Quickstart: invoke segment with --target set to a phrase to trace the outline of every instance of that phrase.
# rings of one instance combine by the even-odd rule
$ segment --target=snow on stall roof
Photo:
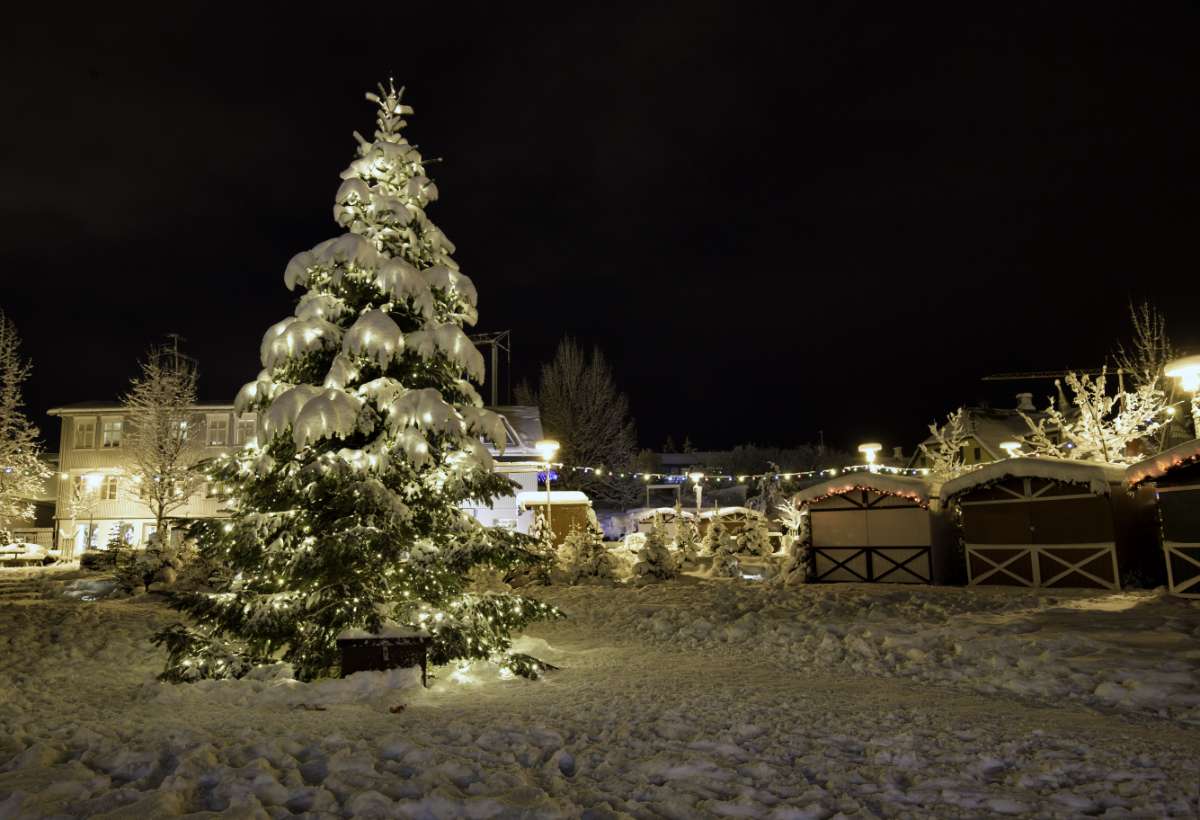
[[[1125,480],[1132,488],[1146,481],[1164,477],[1172,469],[1200,460],[1200,439],[1184,442],[1126,468]]]
[[[701,513],[701,518],[711,518],[715,516],[723,518],[728,516],[740,514],[750,517],[761,517],[761,513],[755,510],[742,506],[730,506],[726,507],[721,507],[716,510],[706,510]]]
[[[644,508],[633,511],[635,520],[639,522],[644,522],[650,520],[656,515],[668,515],[675,516],[678,514],[685,518],[693,518],[696,516],[690,511],[685,509],[681,509],[677,511],[675,507],[668,507],[664,506],[655,508]]]
[[[578,504],[591,504],[590,500],[585,493],[578,491],[551,491],[550,496],[550,505]],[[543,491],[526,491],[517,493],[516,498],[518,507],[523,508],[530,506],[545,506],[547,501],[547,493]]]
[[[1064,482],[1088,485],[1091,492],[1100,495],[1109,493],[1111,485],[1122,483],[1126,467],[1109,463],[1044,457],[1020,457],[1003,459],[985,464],[971,472],[946,482],[941,489],[941,498],[947,499],[976,487],[1011,477],[1026,478],[1041,478]]]
[[[797,504],[809,503],[815,500],[833,495],[839,495],[858,489],[868,489],[890,495],[914,497],[925,503],[937,495],[936,488],[926,479],[909,476],[899,476],[867,471],[855,471],[828,478],[804,488],[795,494],[795,500]]]

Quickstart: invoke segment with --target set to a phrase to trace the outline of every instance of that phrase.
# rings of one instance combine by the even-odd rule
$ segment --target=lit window
[[[228,418],[223,415],[219,416],[208,416],[207,421],[207,442],[208,446],[225,446],[228,442]]]
[[[99,491],[99,498],[102,500],[116,500],[118,491],[118,477],[115,475],[107,475],[102,480]]]
[[[123,421],[119,418],[114,419],[105,419],[102,421],[101,436],[101,448],[118,448],[121,446],[123,431]]]
[[[254,416],[240,418],[237,423],[235,443],[240,446],[247,445],[253,446],[257,445],[256,421]]]
[[[90,449],[94,447],[95,429],[96,423],[94,418],[88,418],[84,419],[77,419],[75,424],[74,449]]]

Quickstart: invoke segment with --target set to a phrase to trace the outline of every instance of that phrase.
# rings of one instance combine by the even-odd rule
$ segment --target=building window
[[[106,475],[101,482],[99,490],[99,500],[116,500],[118,489],[118,477],[115,475]]]
[[[976,464],[982,461],[982,451],[980,447],[974,447],[974,460]]]
[[[219,416],[207,416],[207,442],[208,446],[226,446],[228,442],[228,418],[223,415]]]
[[[119,418],[114,419],[103,419],[101,429],[101,448],[118,448],[121,446],[123,433],[123,421]]]
[[[91,449],[94,447],[95,429],[96,423],[94,418],[88,418],[86,419],[77,419],[75,423],[74,440],[74,449]]]
[[[238,420],[236,430],[236,438],[235,443],[240,446],[248,445],[252,446],[256,446],[257,442],[256,423],[256,418],[252,416],[250,417],[244,417]]]

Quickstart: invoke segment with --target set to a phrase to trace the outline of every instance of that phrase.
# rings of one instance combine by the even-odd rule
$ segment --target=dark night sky
[[[35,417],[54,404],[118,396],[147,344],[178,331],[201,362],[206,398],[224,398],[257,372],[258,339],[292,308],[281,275],[289,256],[339,232],[330,215],[338,173],[353,156],[352,129],[371,133],[371,109],[361,95],[390,72],[409,88],[410,140],[446,162],[429,168],[443,195],[428,213],[458,245],[457,259],[481,290],[481,330],[513,329],[516,376],[533,375],[564,332],[604,348],[631,399],[644,446],[689,434],[700,447],[830,440],[847,446],[868,437],[911,447],[931,418],[979,396],[1010,405],[1015,386],[981,384],[988,372],[1098,365],[1125,327],[1125,302],[1150,296],[1164,308],[1178,344],[1200,350],[1195,236],[1200,195],[1198,6],[1193,3],[960,4],[951,12],[845,3],[775,17],[743,11],[743,4],[693,1],[628,11],[478,12],[460,4],[435,18],[402,3],[391,20],[333,4],[318,18],[293,10],[255,16],[232,6],[177,12],[172,19],[86,20],[49,4],[46,19],[5,26],[0,241],[4,280],[0,306],[17,320],[36,369],[26,397]]]

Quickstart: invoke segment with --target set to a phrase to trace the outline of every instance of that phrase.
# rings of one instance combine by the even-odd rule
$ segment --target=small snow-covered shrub
[[[762,556],[770,555],[773,551],[765,519],[756,516],[746,523],[746,527],[736,536],[737,549],[739,553]]]
[[[695,520],[682,514],[681,510],[677,506],[675,524],[675,545],[680,563],[687,568],[695,565],[700,552],[700,541],[698,529]]]
[[[589,581],[612,581],[616,575],[614,558],[605,546],[600,533],[592,528],[581,529],[575,527],[564,541],[559,554],[559,562],[568,584],[576,584]]]
[[[663,532],[656,517],[655,524],[651,531],[645,534],[645,541],[639,555],[640,560],[634,565],[633,570],[635,576],[645,579],[666,580],[678,576],[678,568],[675,557],[667,546]]]
[[[736,540],[728,531],[718,517],[714,517],[711,521],[704,540],[705,550],[712,555],[712,566],[710,572],[711,577],[738,577],[740,573],[740,564],[737,557],[738,545]]]

